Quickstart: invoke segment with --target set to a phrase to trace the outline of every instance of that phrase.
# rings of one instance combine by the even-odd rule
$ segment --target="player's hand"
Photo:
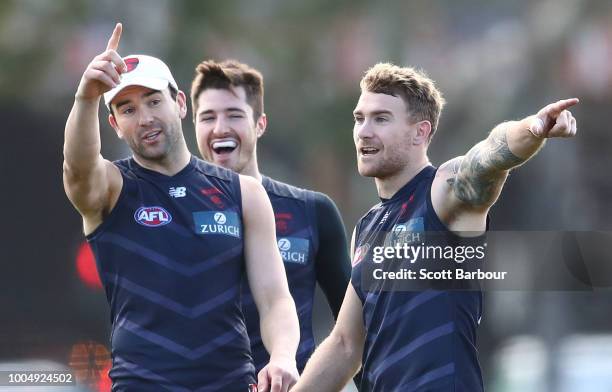
[[[90,100],[98,98],[106,92],[115,87],[120,83],[120,74],[127,70],[127,66],[121,57],[117,52],[122,31],[122,27],[121,23],[117,23],[109,40],[105,51],[93,58],[92,62],[88,65],[83,75],[76,93],[76,97],[80,99]]]
[[[561,100],[546,106],[539,111],[533,118],[529,127],[530,132],[535,136],[542,138],[565,137],[573,137],[577,132],[576,120],[568,109],[580,101],[576,98]]]
[[[287,392],[297,381],[299,377],[299,374],[297,370],[295,360],[286,360],[282,361],[271,359],[269,363],[258,373],[258,392]]]

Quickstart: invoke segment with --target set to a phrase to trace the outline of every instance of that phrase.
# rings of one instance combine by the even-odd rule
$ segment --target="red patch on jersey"
[[[280,219],[291,220],[293,217],[291,213],[276,213],[275,216],[276,219]]]
[[[369,243],[364,245],[360,246],[355,250],[355,252],[352,261],[352,267],[354,267],[361,262],[367,253],[370,247]]]
[[[216,207],[221,208],[225,208],[224,202],[220,196],[217,196],[222,194],[221,190],[215,187],[211,187],[213,188],[203,188],[199,190],[201,194],[206,196],[214,203]]]
[[[288,222],[285,220],[276,220],[276,228],[278,233],[282,234],[286,234],[288,231]]]
[[[204,195],[208,196],[209,195],[221,194],[222,193],[218,188],[214,187],[212,188],[204,188],[200,189],[200,192]]]
[[[399,216],[401,217],[405,216],[408,210],[408,202],[403,202],[400,209]]]
[[[224,208],[224,204],[222,200],[219,196],[215,195],[211,195],[213,196],[210,196],[210,200],[218,207],[220,208]]]
[[[407,215],[408,211],[408,204],[412,203],[414,199],[414,194],[411,194],[407,202],[402,203],[401,208],[399,214],[400,217]]]
[[[289,224],[292,219],[293,219],[293,215],[291,213],[287,213],[283,212],[284,213],[275,213],[275,216],[277,232],[281,234],[286,234],[289,230]]]
[[[137,58],[125,58],[124,61],[127,67],[127,71],[125,72],[130,72],[134,70],[137,66],[139,63],[139,59]]]

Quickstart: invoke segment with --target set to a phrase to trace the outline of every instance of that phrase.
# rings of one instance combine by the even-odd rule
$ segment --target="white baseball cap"
[[[135,85],[149,88],[155,90],[162,90],[171,85],[174,89],[178,90],[177,85],[167,65],[159,59],[151,56],[143,55],[130,55],[122,58],[127,66],[127,71],[121,74],[121,82],[114,88],[104,94],[104,100],[107,107],[110,111],[110,103],[119,92],[126,87]]]

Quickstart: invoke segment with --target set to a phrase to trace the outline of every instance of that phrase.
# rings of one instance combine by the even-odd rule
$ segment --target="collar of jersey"
[[[397,200],[405,197],[412,193],[420,181],[437,169],[433,166],[429,165],[424,168],[416,175],[396,192],[391,198],[387,199],[380,197],[379,198],[382,204],[392,203]]]
[[[195,169],[196,165],[196,158],[192,155],[188,164],[182,169],[173,176],[169,176],[159,172],[145,168],[138,164],[133,157],[130,158],[129,163],[129,167],[133,170],[144,176],[155,179],[160,180],[169,180],[178,178],[190,173]]]

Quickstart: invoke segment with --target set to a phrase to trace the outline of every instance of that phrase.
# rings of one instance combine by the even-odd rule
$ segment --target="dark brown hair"
[[[247,65],[234,60],[227,60],[222,62],[218,62],[211,60],[207,60],[200,63],[195,69],[196,74],[192,83],[191,92],[191,98],[194,121],[198,107],[198,97],[205,89],[222,89],[231,90],[236,87],[243,87],[246,94],[246,101],[253,110],[254,121],[257,121],[263,113],[263,99],[264,93],[263,78],[260,72]]]

